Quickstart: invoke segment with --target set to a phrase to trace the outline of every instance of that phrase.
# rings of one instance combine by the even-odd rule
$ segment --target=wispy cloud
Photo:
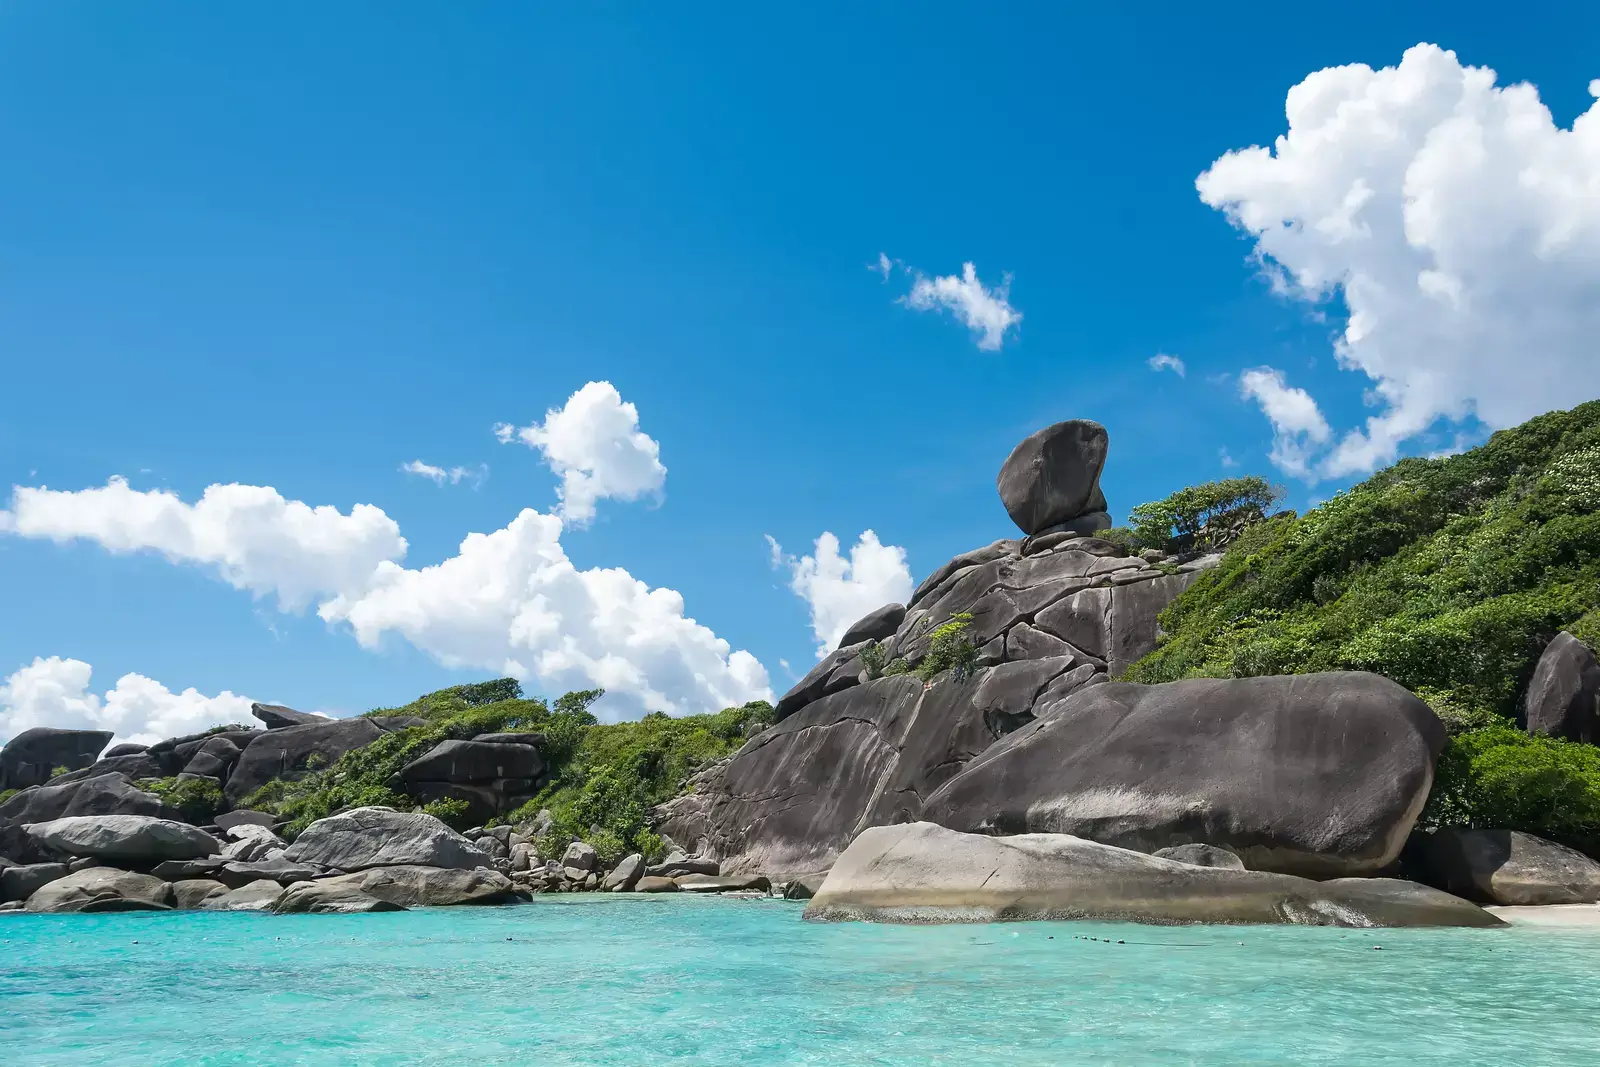
[[[980,350],[996,351],[1001,348],[1008,334],[1022,322],[1023,315],[1009,301],[1010,274],[1004,274],[999,285],[985,286],[977,274],[974,262],[965,262],[960,275],[930,276],[880,252],[876,263],[869,265],[869,269],[887,279],[897,267],[912,277],[912,288],[897,301],[915,311],[948,312],[971,331]]]
[[[1163,353],[1158,353],[1146,362],[1152,371],[1159,371],[1169,370],[1175,373],[1181,378],[1186,376],[1186,366],[1181,358]]]
[[[467,481],[475,488],[480,487],[488,477],[489,469],[487,464],[480,464],[476,467],[459,466],[448,468],[432,465],[418,459],[401,465],[400,472],[428,479],[441,486],[447,483],[454,485]]]
[[[1304,389],[1289,386],[1282,372],[1269,366],[1245,371],[1240,377],[1240,392],[1244,398],[1256,401],[1274,428],[1274,444],[1270,457],[1273,463],[1289,474],[1314,479],[1311,473],[1311,457],[1331,440],[1332,430],[1315,401]]]

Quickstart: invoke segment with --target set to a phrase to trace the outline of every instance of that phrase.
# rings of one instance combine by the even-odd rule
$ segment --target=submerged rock
[[[174,896],[168,883],[151,875],[128,872],[109,867],[97,867],[66,875],[40,888],[28,899],[27,910],[31,912],[92,912],[148,910],[171,910]]]
[[[1031,834],[1009,837],[962,834],[926,822],[869,828],[847,848],[805,910],[807,919],[830,921],[933,922],[981,922],[1046,919],[1096,919],[1158,923],[1265,923],[1359,927],[1396,926],[1499,926],[1501,921],[1473,904],[1437,890],[1398,880],[1359,878],[1318,882],[1289,875],[1194,866],[1060,834]]]
[[[1445,729],[1428,706],[1401,686],[1377,675],[1351,672],[1238,679],[1197,679],[1152,686],[1113,682],[1083,690],[1050,708],[1037,720],[995,743],[927,798],[922,817],[956,830],[1005,834],[1064,833],[1145,852],[1195,842],[1217,845],[1236,853],[1249,869],[1326,877],[1374,873],[1396,860],[1428,795]]]
[[[1501,905],[1540,905],[1585,904],[1600,901],[1600,863],[1574,850],[1527,833],[1505,830],[1466,830],[1446,828],[1415,836],[1405,858],[1423,880],[1441,889],[1477,901]]]

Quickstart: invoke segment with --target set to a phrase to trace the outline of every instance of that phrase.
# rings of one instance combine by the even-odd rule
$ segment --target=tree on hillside
[[[1206,483],[1182,489],[1161,500],[1135,507],[1128,518],[1138,545],[1173,551],[1203,550],[1223,547],[1233,539],[1243,527],[1262,520],[1283,497],[1283,490],[1258,476],[1248,476]]]

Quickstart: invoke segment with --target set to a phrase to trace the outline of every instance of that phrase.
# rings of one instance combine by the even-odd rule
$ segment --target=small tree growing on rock
[[[1258,476],[1245,476],[1184,488],[1161,500],[1141,505],[1130,512],[1129,520],[1139,547],[1157,548],[1169,551],[1212,550],[1225,547],[1246,527],[1265,518],[1269,510],[1281,500],[1284,491]]]

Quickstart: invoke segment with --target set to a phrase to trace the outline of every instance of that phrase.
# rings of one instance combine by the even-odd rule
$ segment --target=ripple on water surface
[[[272,916],[207,913],[0,917],[0,1063],[13,1064],[847,1064],[1600,1064],[1600,929],[1357,931],[1287,927],[1153,927],[1096,923],[921,927],[807,924],[786,901],[596,897],[547,898],[526,906],[350,916]]]

